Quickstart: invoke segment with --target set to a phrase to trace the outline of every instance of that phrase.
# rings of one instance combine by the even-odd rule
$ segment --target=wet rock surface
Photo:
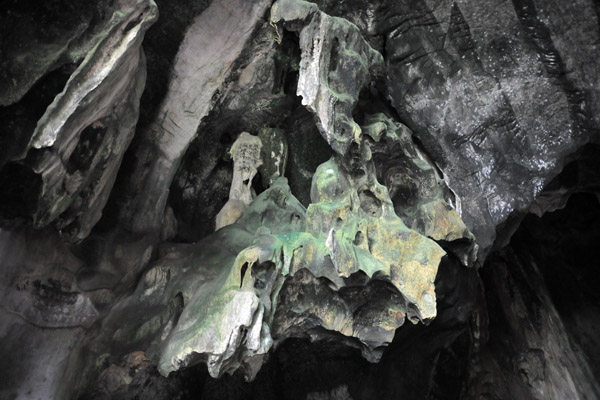
[[[599,399],[600,353],[595,244],[598,240],[599,197],[599,8],[595,1],[405,1],[323,0],[187,1],[117,0],[77,6],[58,0],[42,3],[6,1],[0,5],[0,352],[3,361],[0,398],[129,399],[377,399]]]
[[[574,7],[590,10],[589,19],[582,23],[597,27],[598,22],[593,3],[584,1],[566,6],[562,3],[510,2],[499,4],[492,2],[460,2],[448,3],[421,1],[414,4],[400,3],[383,7],[385,18],[378,27],[381,34],[385,35],[388,58],[389,94],[392,103],[432,154],[450,187],[464,201],[463,216],[484,251],[494,240],[494,227],[506,220],[511,211],[527,209],[532,200],[560,170],[566,158],[598,131],[598,122],[594,112],[598,99],[598,75],[595,60],[598,28],[570,30]],[[569,29],[573,34],[562,35]]]

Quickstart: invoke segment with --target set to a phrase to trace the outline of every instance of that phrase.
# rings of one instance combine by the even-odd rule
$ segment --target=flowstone
[[[436,314],[434,282],[440,260],[445,253],[435,242],[406,227],[396,215],[386,189],[376,181],[373,161],[363,163],[362,174],[345,170],[337,160],[332,159],[318,168],[313,180],[312,203],[307,211],[290,192],[286,178],[281,178],[255,199],[235,224],[229,225],[195,245],[174,245],[146,274],[133,296],[112,311],[115,317],[106,319],[104,331],[112,332],[112,342],[127,342],[126,350],[147,346],[152,357],[159,359],[159,371],[164,374],[200,362],[206,362],[213,377],[242,368],[248,379],[252,379],[261,367],[264,355],[274,346],[289,337],[310,337],[313,341],[341,333],[343,342],[360,348],[367,359],[376,362],[407,316],[413,323],[431,320]],[[126,323],[119,316],[132,314],[126,310],[138,310]]]

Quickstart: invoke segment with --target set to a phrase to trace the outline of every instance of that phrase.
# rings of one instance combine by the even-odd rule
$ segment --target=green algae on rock
[[[314,199],[307,212],[291,194],[284,178],[277,180],[273,186],[258,196],[237,223],[247,232],[254,232],[253,243],[239,252],[229,267],[222,265],[222,272],[212,281],[203,283],[202,289],[184,289],[183,293],[194,293],[162,346],[159,368],[165,374],[201,360],[207,363],[210,374],[216,376],[242,367],[249,378],[254,377],[263,362],[252,362],[269,351],[272,346],[289,337],[307,336],[318,339],[333,331],[356,340],[348,342],[360,348],[368,360],[377,361],[381,354],[381,348],[392,340],[396,328],[403,324],[405,315],[413,322],[428,320],[436,316],[434,282],[440,260],[445,253],[435,242],[406,227],[396,215],[386,189],[375,181],[373,163],[368,164],[369,173],[358,179],[351,177],[333,159],[318,168],[314,181]],[[381,206],[380,212],[365,207],[363,203],[376,201]],[[378,318],[365,318],[366,308],[376,309]],[[306,290],[319,291],[319,296],[300,296]],[[374,196],[375,200],[368,196],[361,201],[360,190]],[[342,291],[352,281],[351,290]],[[379,285],[388,289],[373,290]],[[182,282],[195,282],[193,277]],[[185,275],[196,273],[190,269]]]

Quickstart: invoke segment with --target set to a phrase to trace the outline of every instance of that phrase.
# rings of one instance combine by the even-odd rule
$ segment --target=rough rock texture
[[[141,43],[145,32],[157,16],[156,5],[150,1],[123,1],[102,12],[111,14],[107,21],[94,27],[96,31],[81,48],[70,51],[85,52],[79,56],[79,63],[62,90],[54,99],[39,120],[36,127],[22,143],[22,147],[17,150],[8,146],[3,153],[0,180],[5,188],[0,200],[3,205],[2,224],[9,227],[19,220],[31,221],[37,229],[53,223],[69,240],[79,241],[86,237],[100,218],[102,210],[108,198],[124,153],[133,136],[138,113],[139,101],[145,81],[145,67]],[[33,47],[31,52],[42,59],[48,50],[45,46]],[[22,176],[23,182],[19,185],[11,184],[14,175]],[[27,196],[27,202],[21,204],[19,196]],[[70,61],[75,62],[74,53]],[[35,75],[41,71],[30,72]],[[55,57],[62,57],[60,52]]]
[[[262,142],[259,137],[253,136],[246,132],[242,132],[231,148],[230,153],[234,163],[234,171],[228,201],[216,216],[215,227],[216,230],[236,222],[246,209],[252,202],[254,197],[252,191],[252,181],[257,172],[257,168],[263,164],[261,157],[262,147]]]
[[[513,210],[526,210],[534,198],[560,170],[566,157],[588,140],[600,128],[597,116],[599,79],[596,61],[598,54],[598,18],[593,1],[563,2],[540,2],[524,0],[511,2],[479,1],[444,2],[424,1],[383,4],[377,29],[386,39],[388,88],[392,103],[429,150],[442,171],[449,186],[462,201],[463,218],[475,235],[482,250],[489,248],[495,237],[495,227],[505,221]],[[576,16],[582,14],[588,16],[579,21]]]
[[[396,214],[413,229],[424,235],[442,243],[460,258],[464,265],[471,265],[475,259],[477,246],[474,242],[475,238],[461,219],[459,213],[461,209],[460,199],[456,199],[445,185],[434,164],[415,142],[410,129],[383,114],[367,115],[365,117],[364,132],[373,139],[372,149],[377,171],[377,177],[389,190]]]
[[[234,0],[115,0],[74,5],[64,0],[36,2],[7,0],[0,5],[0,315],[1,398],[160,399],[508,399],[600,399],[600,353],[596,261],[600,193],[598,137],[600,9],[596,1],[388,0]]]
[[[376,75],[381,72],[383,65],[383,57],[366,42],[357,27],[344,19],[334,18],[320,11],[314,4],[303,1],[276,1],[271,10],[271,23],[281,23],[290,30],[300,30],[299,39],[302,56],[300,67],[297,94],[302,97],[302,104],[307,106],[315,115],[318,128],[333,150],[342,155],[347,153],[352,143],[360,142],[361,129],[353,119],[352,112],[358,101],[359,92],[372,80],[371,75]]]
[[[187,31],[174,60],[169,87],[155,119],[144,134],[143,142],[138,149],[137,165],[130,180],[136,186],[136,191],[132,194],[134,198],[126,207],[123,217],[132,230],[138,232],[156,231],[161,225],[169,188],[183,156],[191,141],[196,137],[201,120],[209,113],[214,97],[231,71],[232,66],[241,53],[268,5],[267,1],[252,2],[242,1],[235,3],[228,1],[213,1],[209,7],[197,17]],[[220,32],[230,32],[226,36]],[[148,195],[151,191],[157,195]]]

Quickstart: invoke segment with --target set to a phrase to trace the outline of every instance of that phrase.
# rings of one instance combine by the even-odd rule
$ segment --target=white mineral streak
[[[150,0],[147,4],[136,5],[126,14],[119,12],[114,13],[110,24],[111,28],[107,30],[94,49],[90,51],[82,63],[70,78],[61,94],[57,96],[39,121],[33,135],[30,146],[36,148],[50,147],[54,144],[58,136],[63,133],[63,128],[68,120],[78,113],[88,98],[98,96],[94,92],[118,69],[123,65],[124,59],[128,57],[132,48],[137,50],[137,46],[131,45],[135,41],[141,41],[145,32],[142,26],[153,21],[157,14],[157,8],[154,2]],[[113,95],[95,107],[95,112],[87,118],[89,124],[110,112],[112,104],[112,99],[121,97],[118,89],[124,89],[126,81],[125,79],[120,88],[115,88]],[[141,15],[143,15],[143,19],[123,36],[118,31]],[[81,129],[85,128],[86,124],[81,124]]]
[[[234,162],[234,172],[228,201],[217,215],[216,220],[216,230],[236,222],[253,200],[252,187],[252,181],[257,172],[257,168],[262,164],[261,155],[262,142],[259,138],[243,131],[233,145],[230,152]]]
[[[321,59],[321,54],[323,50],[324,37],[323,33],[326,33],[329,26],[329,19],[325,16],[323,19],[322,26],[318,25],[320,20],[311,25],[308,29],[302,29],[300,34],[304,41],[312,41],[312,46],[307,46],[307,53],[302,54],[300,65],[301,71],[305,72],[299,75],[297,90],[297,95],[302,96],[302,104],[317,112],[314,105],[317,101],[317,96],[322,83],[320,75],[321,67],[320,63]]]

